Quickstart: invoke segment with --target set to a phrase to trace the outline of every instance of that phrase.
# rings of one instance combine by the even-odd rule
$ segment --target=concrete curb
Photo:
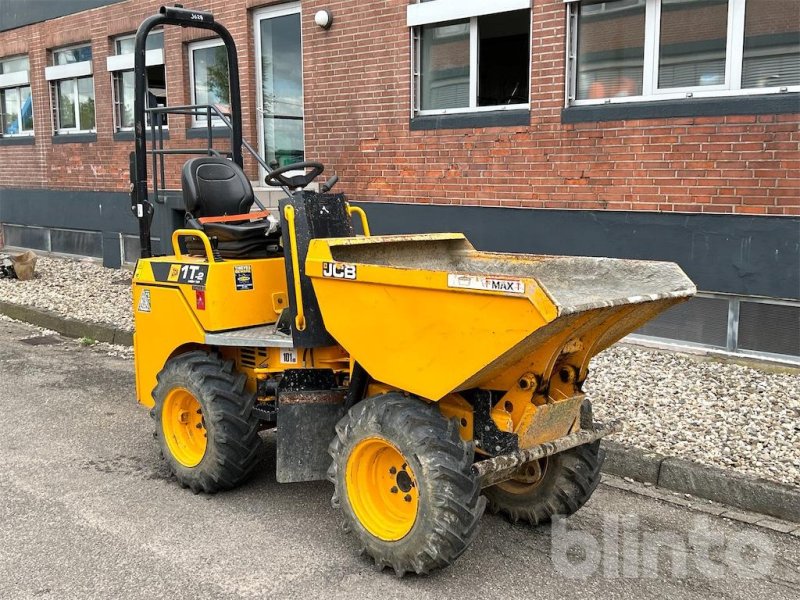
[[[794,522],[800,524],[800,488],[782,484],[653,452],[607,440],[603,440],[603,446],[606,452],[606,459],[603,471],[610,474],[657,486],[664,489],[718,502],[744,510]],[[98,341],[129,346],[133,345],[132,333],[107,325],[90,323],[69,319],[50,311],[0,301],[0,314],[60,333],[68,337],[77,338],[87,337]]]
[[[133,337],[132,333],[109,325],[84,322],[67,318],[51,311],[0,301],[0,313],[14,319],[26,322],[36,326],[55,331],[65,336],[73,338],[90,338],[97,341],[120,345],[133,346]]]
[[[748,511],[800,523],[800,488],[732,471],[704,465],[692,461],[663,455],[604,439],[603,446],[606,451],[606,460],[603,470],[610,474],[652,484],[664,489],[692,495],[696,497],[714,501]]]

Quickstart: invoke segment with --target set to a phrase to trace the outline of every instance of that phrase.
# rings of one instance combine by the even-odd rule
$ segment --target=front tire
[[[345,528],[357,537],[362,552],[372,557],[378,571],[390,566],[399,577],[410,571],[421,574],[449,565],[465,550],[477,532],[477,525],[486,505],[476,478],[472,473],[473,447],[461,439],[455,422],[444,417],[434,405],[397,393],[389,393],[367,399],[355,406],[336,426],[336,435],[329,448],[333,461],[327,477],[336,486],[331,505],[342,510]]]
[[[252,414],[255,396],[245,390],[246,376],[234,370],[232,361],[222,360],[218,355],[200,351],[193,351],[170,359],[158,375],[158,383],[153,392],[155,405],[151,412],[156,424],[155,436],[166,462],[180,484],[197,492],[211,493],[237,487],[251,475],[258,461],[261,443],[258,434],[258,421]]]
[[[543,459],[531,467],[524,477],[496,484],[484,490],[491,513],[500,513],[513,522],[522,521],[535,525],[549,523],[554,515],[568,516],[574,513],[586,503],[599,483],[605,455],[599,440],[590,444],[585,444]]]

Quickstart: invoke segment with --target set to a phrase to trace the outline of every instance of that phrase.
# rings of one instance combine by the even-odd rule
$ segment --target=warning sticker
[[[297,364],[297,353],[296,349],[292,348],[293,349],[284,349],[280,350],[281,360],[282,364]]]
[[[181,265],[177,264],[171,264],[167,279],[168,281],[173,282],[177,282],[179,278],[180,274],[180,269]]]
[[[151,303],[150,290],[146,289],[142,291],[138,304],[137,308],[138,312],[148,313],[151,312]]]
[[[485,291],[500,292],[516,294],[525,294],[525,283],[517,279],[509,279],[450,273],[448,276],[448,287],[455,288],[471,289]]]
[[[237,291],[254,290],[252,271],[251,265],[240,265],[238,266],[234,266],[234,270],[235,286]]]

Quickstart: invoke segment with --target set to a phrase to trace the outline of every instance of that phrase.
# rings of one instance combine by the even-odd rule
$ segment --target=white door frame
[[[263,82],[261,47],[261,31],[260,24],[261,20],[294,14],[301,14],[301,6],[299,1],[295,1],[271,6],[257,10],[253,12],[253,21],[255,45],[256,79],[256,107],[258,138],[258,150],[262,158],[266,159],[266,150],[264,137]],[[264,184],[266,173],[261,165],[259,165],[259,187]],[[304,83],[302,67],[302,53],[303,49],[302,30],[301,26],[301,82],[304,96]],[[305,121],[304,117],[305,111],[303,106],[303,148],[305,153]],[[292,172],[287,174],[291,176]]]

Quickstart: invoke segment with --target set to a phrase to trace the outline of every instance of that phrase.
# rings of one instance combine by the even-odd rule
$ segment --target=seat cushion
[[[251,222],[245,222],[240,224],[208,222],[202,225],[204,231],[209,238],[216,237],[220,242],[227,241],[234,241],[266,239],[270,224],[270,222],[266,220]]]

